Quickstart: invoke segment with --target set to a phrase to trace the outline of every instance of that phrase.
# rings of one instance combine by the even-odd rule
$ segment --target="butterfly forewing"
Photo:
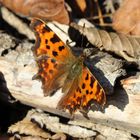
[[[33,49],[35,56],[46,55],[57,60],[58,61],[68,62],[65,60],[69,60],[70,58],[70,62],[73,58],[74,60],[74,57],[71,52],[70,48],[66,46],[62,40],[46,25],[46,23],[40,20],[36,19],[34,19],[31,24],[31,28],[35,31],[36,39],[36,43],[34,48],[33,46]]]

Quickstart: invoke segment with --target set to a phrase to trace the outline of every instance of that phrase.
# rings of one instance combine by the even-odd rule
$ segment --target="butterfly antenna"
[[[83,49],[83,45],[84,41],[83,43],[84,39],[84,35],[82,33],[82,41],[81,46]],[[85,26],[85,22],[83,25],[83,31],[84,33]]]

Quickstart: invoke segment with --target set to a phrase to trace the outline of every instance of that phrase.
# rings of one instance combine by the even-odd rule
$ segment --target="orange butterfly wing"
[[[36,39],[36,43],[34,48],[33,46],[33,51],[35,55],[35,56],[46,55],[57,60],[58,62],[59,60],[63,62],[63,61],[65,62],[67,57],[72,59],[73,58],[74,58],[73,54],[71,52],[70,48],[66,46],[64,42],[48,27],[44,21],[37,19],[33,19],[31,24],[31,28],[35,31]]]
[[[54,59],[46,56],[43,56],[38,59],[37,60],[38,65],[39,69],[38,73],[35,75],[34,75],[33,79],[41,79],[42,83],[42,87],[43,89],[44,95],[51,95],[58,89],[63,85],[68,73],[68,71],[65,67],[65,65],[60,63]]]
[[[69,91],[60,101],[58,105],[58,108],[63,109],[68,109],[70,112],[72,114],[79,109],[79,110],[84,111],[86,111],[91,105],[93,101],[94,105],[96,103],[98,105],[104,106],[104,105],[106,101],[106,96],[104,91],[100,84],[97,80],[88,69],[87,67],[83,67],[82,72],[83,73],[76,77],[72,85],[70,90]]]
[[[66,78],[72,62],[73,62],[75,58],[72,53],[70,49],[64,43],[46,24],[46,23],[41,20],[37,19],[33,19],[35,20],[32,20],[31,27],[34,31],[36,36],[36,41],[35,45],[32,49],[36,58],[39,69],[38,73],[32,78],[35,79],[41,79],[42,83],[42,87],[45,95],[50,95],[62,86]]]

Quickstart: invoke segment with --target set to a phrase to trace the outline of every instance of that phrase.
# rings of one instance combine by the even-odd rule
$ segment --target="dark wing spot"
[[[49,72],[51,75],[53,72],[53,70],[50,69]]]
[[[88,80],[89,79],[89,75],[87,74],[85,78],[85,80]]]
[[[52,38],[49,40],[53,43],[55,43],[60,41],[60,40],[56,34],[54,34]]]
[[[85,83],[82,84],[82,89],[85,89]]]
[[[45,34],[46,33],[46,29],[44,27],[42,30],[42,34]]]
[[[45,48],[50,49],[50,46],[48,45],[45,46],[47,47]]]
[[[93,91],[91,91],[90,94],[93,94]]]
[[[93,88],[94,82],[95,81],[93,77],[90,77],[91,81],[90,79],[90,87]]]
[[[59,51],[61,51],[66,48],[63,46],[59,46]]]
[[[51,61],[54,65],[56,62],[56,60],[55,59],[51,59]]]
[[[42,34],[46,34],[44,33],[49,32],[52,30],[46,25],[47,26],[43,27],[42,32]]]
[[[45,39],[45,44],[48,44],[48,39]]]
[[[79,86],[77,89],[78,90],[76,91],[81,93],[81,90]]]
[[[52,55],[55,57],[59,55],[58,54],[56,51],[52,51]]]
[[[86,94],[90,93],[88,92],[90,91],[86,90]]]
[[[79,91],[81,94],[81,89],[79,87]]]

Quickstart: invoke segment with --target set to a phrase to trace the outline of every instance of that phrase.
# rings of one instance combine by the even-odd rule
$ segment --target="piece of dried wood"
[[[0,52],[0,56],[3,56],[5,54],[3,53],[7,51],[7,54],[10,50],[10,49],[14,48],[16,44],[16,43],[13,37],[12,37],[5,33],[0,33],[0,45],[1,43]]]
[[[139,88],[140,90],[140,72],[138,72],[135,76],[131,76],[122,80],[121,81],[122,86],[128,91],[126,92],[130,92],[131,90],[132,88],[134,92],[135,90],[135,92],[133,93],[138,94],[137,92]]]
[[[32,110],[33,113],[30,115],[30,119],[33,120],[41,126],[41,128],[45,127],[47,129],[53,132],[58,133],[62,133],[62,132],[69,135],[73,137],[82,138],[92,137],[96,135],[96,132],[91,130],[89,130],[85,128],[80,127],[75,125],[64,124],[60,122],[58,117],[51,116],[48,114],[43,113]]]
[[[137,74],[139,75],[132,76],[128,78],[124,79],[121,81],[122,85],[127,85],[136,83],[140,83],[140,73]]]
[[[1,7],[1,14],[3,19],[10,25],[16,29],[17,29],[18,32],[26,36],[30,39],[35,39],[33,32],[31,30],[27,24],[23,23],[24,22],[20,19],[10,11],[6,8],[5,7]]]
[[[108,126],[96,123],[94,123],[83,121],[79,121],[78,119],[76,120],[72,121],[74,120],[69,121],[69,124],[83,126],[81,127],[85,127],[87,128],[95,131],[96,130],[102,138],[106,138],[112,140],[124,140],[133,139],[133,137],[132,137],[130,132],[121,130],[120,129],[116,130],[116,129],[112,127],[108,127]],[[96,138],[97,140],[98,136],[96,136]]]

